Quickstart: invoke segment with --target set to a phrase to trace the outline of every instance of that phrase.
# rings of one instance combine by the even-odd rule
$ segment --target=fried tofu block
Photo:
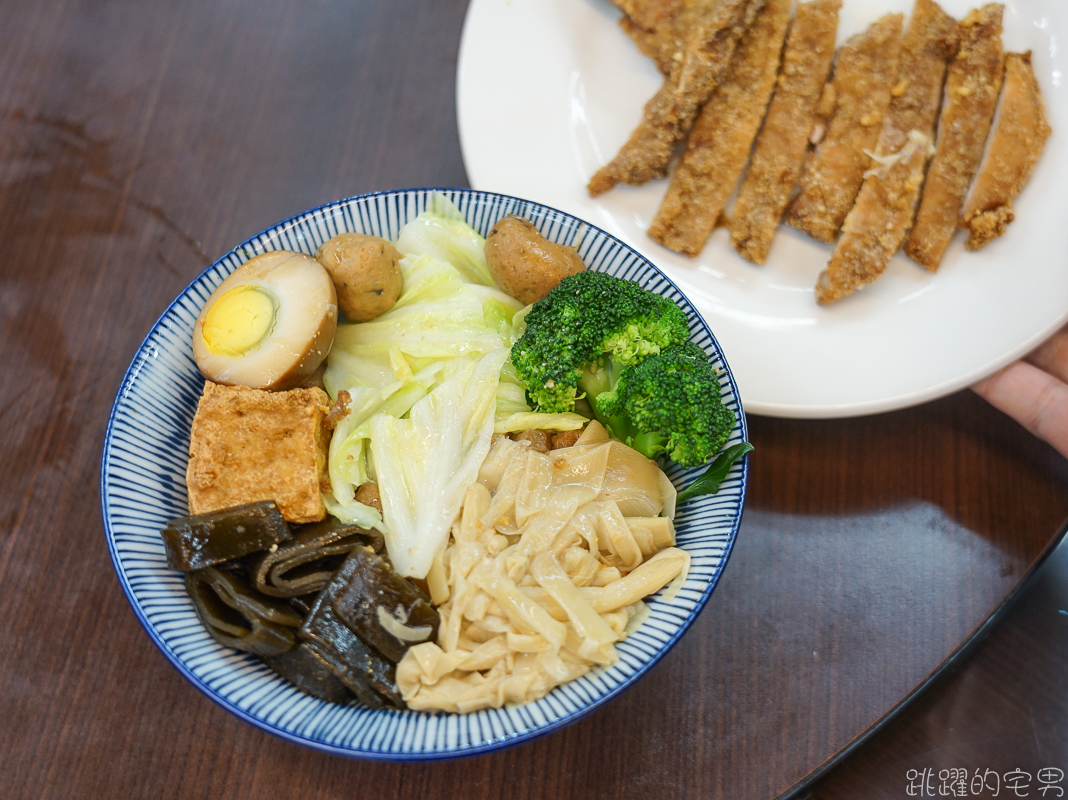
[[[641,122],[614,158],[594,174],[588,185],[589,195],[596,196],[609,190],[619,183],[638,185],[665,175],[676,146],[688,134],[699,111],[723,76],[740,37],[751,23],[765,0],[696,0],[680,15],[679,24],[684,36],[684,44],[662,87],[645,106]]]
[[[835,106],[825,135],[804,163],[800,179],[800,191],[786,215],[786,222],[822,242],[833,242],[860,189],[865,171],[871,166],[870,152],[875,147],[890,104],[892,87],[896,78],[903,14],[886,14],[865,31],[852,37],[841,46],[835,62],[832,82]]]
[[[956,21],[933,0],[916,0],[908,29],[902,40],[897,77],[887,115],[875,151],[875,163],[867,173],[852,209],[847,216],[827,268],[816,283],[816,299],[819,304],[830,303],[875,280],[884,270],[902,242],[914,216],[930,155],[946,69],[956,47]]]
[[[963,220],[970,234],[964,246],[969,250],[978,250],[992,239],[1004,233],[1006,226],[1014,220],[1012,201],[1027,183],[1051,130],[1047,120],[1038,84],[1028,53],[1007,55],[1001,101],[984,159],[964,208]]]
[[[740,42],[724,79],[701,111],[688,138],[685,151],[673,176],[667,193],[649,230],[650,237],[671,249],[694,257],[698,254],[723,212],[726,203],[746,164],[774,87],[790,14],[791,0],[768,0]]]
[[[743,257],[757,264],[764,264],[773,237],[797,180],[816,118],[816,109],[832,63],[841,0],[813,0],[798,5],[787,39],[778,81],[748,169],[732,212],[731,235],[733,245]]]
[[[192,424],[187,477],[190,513],[195,515],[262,500],[274,500],[286,521],[304,523],[322,520],[326,513],[321,497],[320,483],[326,480],[326,461],[329,433],[323,423],[329,408],[329,396],[319,388],[297,389],[284,392],[270,392],[238,386],[224,386],[207,382]]]
[[[984,145],[994,115],[1003,74],[1003,59],[1001,41],[1003,5],[989,4],[970,12],[958,26],[959,49],[947,73],[942,112],[939,121],[936,151],[927,175],[915,223],[903,248],[914,261],[932,271],[937,269],[959,223],[965,196],[982,158]]]

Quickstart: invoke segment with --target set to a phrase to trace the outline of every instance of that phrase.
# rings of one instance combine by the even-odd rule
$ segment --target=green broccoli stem
[[[600,413],[595,407],[595,416],[600,423],[606,428],[610,436],[626,443],[633,438],[634,430],[628,418],[623,415],[605,415]]]
[[[594,405],[595,418],[608,430],[609,434],[648,458],[655,459],[666,451],[667,437],[654,432],[641,432],[625,414],[609,415],[600,414]]]
[[[623,367],[607,356],[586,365],[578,381],[578,389],[585,394],[590,404],[596,408],[595,402],[597,397],[606,392],[613,391],[617,383]]]
[[[666,451],[667,437],[655,432],[640,432],[624,441],[630,446],[646,457],[651,459],[655,459],[660,455]]]
[[[603,357],[585,366],[578,382],[578,389],[584,396],[593,410],[594,416],[607,430],[610,435],[624,442],[634,433],[633,428],[625,415],[609,415],[602,412],[596,400],[600,395],[614,391],[623,367],[609,357]]]
[[[624,367],[610,358],[605,357],[587,366],[579,380],[578,387],[585,395],[593,409],[595,418],[605,427],[611,436],[623,442],[649,458],[654,459],[665,451],[668,438],[658,433],[640,431],[625,413],[608,415],[602,412],[596,399],[601,395],[610,392],[614,392]]]

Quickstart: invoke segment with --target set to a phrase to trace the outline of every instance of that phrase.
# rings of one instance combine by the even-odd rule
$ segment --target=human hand
[[[1068,324],[1043,344],[1019,361],[1013,363],[972,387],[974,391],[994,406],[1017,421],[1032,433],[1050,444],[1068,459]]]

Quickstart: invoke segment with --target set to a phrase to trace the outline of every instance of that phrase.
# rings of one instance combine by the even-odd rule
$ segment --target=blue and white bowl
[[[251,256],[282,248],[312,254],[326,239],[343,232],[362,232],[395,240],[402,226],[426,209],[435,191],[450,199],[482,236],[503,216],[514,213],[529,219],[553,242],[576,245],[589,268],[630,279],[677,302],[689,315],[691,339],[706,349],[721,374],[724,401],[739,418],[728,445],[746,440],[746,423],[734,380],[713,333],[676,286],[645,258],[607,233],[565,213],[520,199],[480,191],[418,189],[387,192],[346,199],[300,214],[272,227],[229,252],[201,274],[167,309],[143,342],[123,380],[111,413],[102,460],[102,506],[108,545],[119,579],[136,615],[159,648],[194,685],[232,713],[271,733],[326,752],[385,760],[430,760],[482,753],[528,740],[559,728],[594,710],[633,684],[667,653],[694,621],[715,588],[738,532],[745,497],[747,460],[735,464],[719,493],[685,503],[675,521],[679,545],[693,557],[685,586],[671,602],[650,597],[651,617],[629,638],[618,645],[620,661],[610,668],[599,668],[529,704],[465,715],[369,709],[355,700],[346,705],[329,704],[302,693],[253,657],[218,644],[202,626],[186,593],[181,574],[168,569],[159,531],[169,519],[187,514],[186,471],[190,427],[204,381],[194,361],[191,344],[192,328],[202,306],[221,281]],[[677,487],[685,486],[700,473],[672,466],[667,473]]]

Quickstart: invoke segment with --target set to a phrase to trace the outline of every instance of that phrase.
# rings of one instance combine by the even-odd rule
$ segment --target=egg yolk
[[[272,333],[277,315],[278,301],[273,293],[261,286],[243,285],[230,290],[221,296],[210,308],[204,318],[202,331],[205,344],[210,352],[217,355],[240,356],[257,348]]]

